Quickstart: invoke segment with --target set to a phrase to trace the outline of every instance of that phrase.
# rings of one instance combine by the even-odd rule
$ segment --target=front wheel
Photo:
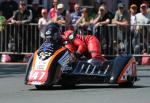
[[[35,85],[35,88],[38,90],[44,90],[51,89],[53,87],[49,85]]]
[[[73,88],[77,85],[74,83],[64,83],[63,85],[62,83],[62,88]]]

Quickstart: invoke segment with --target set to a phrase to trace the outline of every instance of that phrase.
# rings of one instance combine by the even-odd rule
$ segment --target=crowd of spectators
[[[18,5],[14,0],[4,0],[4,1],[0,3],[0,15],[5,17],[6,19],[6,23],[10,24],[14,24],[18,26],[15,31],[18,31],[19,34],[14,34],[17,35],[22,35],[18,37],[20,37],[24,39],[23,45],[24,44],[26,44],[25,34],[27,30],[25,29],[27,28],[22,28],[23,23],[24,24],[33,23],[37,23],[41,38],[45,39],[44,38],[44,33],[46,25],[47,25],[52,22],[57,23],[63,27],[62,31],[65,31],[67,27],[68,28],[70,29],[77,30],[77,28],[80,28],[80,31],[76,31],[79,33],[85,35],[87,34],[87,31],[91,31],[92,34],[97,36],[103,46],[102,47],[102,51],[106,51],[112,47],[113,46],[109,44],[110,42],[112,37],[108,34],[108,29],[107,25],[112,24],[117,25],[115,36],[115,38],[111,42],[119,44],[120,48],[123,46],[126,52],[140,54],[143,49],[146,49],[141,47],[146,47],[148,52],[150,53],[150,39],[149,28],[146,26],[140,26],[142,25],[149,24],[150,22],[150,15],[149,2],[146,2],[140,5],[140,11],[138,14],[137,10],[138,8],[136,4],[129,5],[129,10],[126,10],[125,5],[126,4],[120,3],[122,2],[118,3],[118,7],[115,14],[111,13],[107,8],[107,4],[104,2],[99,3],[94,1],[93,8],[94,9],[90,9],[85,7],[80,7],[82,6],[73,0],[70,0],[68,4],[70,9],[66,10],[66,9],[63,3],[64,2],[59,2],[59,0],[53,0],[53,5],[51,9],[49,10],[46,8],[39,7],[39,2],[36,1],[38,0],[33,0],[31,8],[27,8],[27,5],[25,1],[21,0],[20,1]],[[16,36],[13,37],[17,37],[14,39],[21,39]],[[144,44],[142,44],[143,39],[144,40]],[[16,40],[16,44],[18,44],[17,42]],[[19,45],[18,47],[15,48],[19,48]],[[101,26],[101,28],[98,27]]]

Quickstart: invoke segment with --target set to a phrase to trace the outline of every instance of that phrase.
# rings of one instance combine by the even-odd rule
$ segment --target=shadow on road
[[[94,86],[96,85],[89,86],[87,85],[78,85],[80,86],[70,87],[65,87],[57,86],[47,89],[38,90],[36,89],[28,89],[31,91],[45,91],[50,90],[51,91],[55,90],[53,91],[60,90],[74,90],[87,89],[132,89],[145,88],[150,88],[150,86],[145,86],[135,85],[134,87],[126,88],[122,88],[117,85],[105,85],[107,86],[101,85],[103,86],[99,85]]]

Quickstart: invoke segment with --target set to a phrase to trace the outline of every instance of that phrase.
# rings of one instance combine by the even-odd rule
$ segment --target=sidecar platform
[[[63,81],[67,79],[67,82],[69,77],[70,80],[68,81],[73,81],[79,83],[108,83],[111,75],[111,64],[110,62],[104,63],[100,66],[93,65],[89,63],[88,63],[85,61],[79,61],[77,65],[76,66],[71,69],[73,70],[64,70],[63,72],[63,76],[62,74]]]

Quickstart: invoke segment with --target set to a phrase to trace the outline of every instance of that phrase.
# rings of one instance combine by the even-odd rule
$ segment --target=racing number
[[[31,75],[31,79],[32,77],[35,81],[37,79],[39,72],[35,72]]]
[[[42,80],[44,76],[46,73],[47,72],[41,72],[35,71],[37,72],[33,72],[31,76],[31,78],[34,78],[32,79],[37,80],[37,78],[40,78],[38,80]]]
[[[43,80],[42,79],[44,76],[46,72],[41,72],[41,76],[40,76],[39,80]]]

